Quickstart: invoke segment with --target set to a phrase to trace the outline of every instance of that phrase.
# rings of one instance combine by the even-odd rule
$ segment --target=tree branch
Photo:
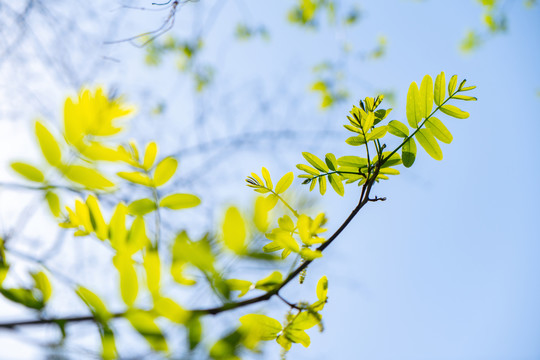
[[[272,290],[260,296],[249,299],[243,301],[227,303],[217,307],[200,309],[195,309],[190,312],[196,315],[216,315],[221,313],[227,311],[266,301],[275,296],[280,297],[279,292],[313,262],[313,260],[307,260],[300,265],[288,275],[286,279],[278,286]],[[369,196],[372,187],[379,172],[380,167],[377,165],[372,175],[362,188],[361,196],[357,205],[338,229],[334,232],[330,238],[319,246],[316,250],[323,251],[334,241],[349,224],[363,207],[370,201]],[[13,328],[23,326],[30,326],[50,324],[54,324],[59,322],[66,323],[70,323],[92,321],[97,321],[93,315],[87,316],[78,316],[49,319],[40,319],[24,321],[16,321],[5,323],[0,323],[0,329],[5,328]],[[124,316],[125,312],[112,313],[112,318],[118,318]]]

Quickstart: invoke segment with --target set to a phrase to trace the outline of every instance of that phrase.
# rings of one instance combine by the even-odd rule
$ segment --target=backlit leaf
[[[449,95],[452,95],[456,87],[457,81],[457,75],[453,75],[450,80],[448,85],[448,89]]]
[[[324,195],[326,191],[326,177],[323,176],[319,178],[319,190],[321,195]]]
[[[461,110],[455,106],[451,105],[444,105],[440,107],[440,110],[444,113],[450,116],[461,119],[464,119],[469,117],[469,113],[466,112]]]
[[[73,182],[80,184],[89,189],[103,190],[114,186],[114,184],[106,178],[100,173],[97,170],[83,166],[77,165],[70,165],[62,170],[64,174],[67,178]]]
[[[36,120],[35,126],[35,130],[38,141],[43,154],[48,163],[54,166],[58,166],[61,165],[61,153],[59,145],[54,137],[44,125],[37,121]]]
[[[368,162],[366,158],[363,158],[355,156],[342,156],[344,157],[340,157],[337,161],[340,166],[344,166],[351,167],[359,168],[366,167]]]
[[[422,81],[420,88],[420,93],[421,113],[421,117],[424,118],[428,117],[431,113],[433,106],[434,97],[433,82],[431,76],[425,75]]]
[[[448,144],[452,142],[453,138],[452,134],[449,131],[445,126],[438,118],[432,117],[426,121],[426,126],[437,139],[443,142]]]
[[[419,90],[417,84],[414,82],[410,85],[407,96],[406,113],[407,119],[410,127],[417,128],[419,123],[422,118],[422,113],[423,113],[420,100],[420,95]]]
[[[40,170],[33,166],[29,164],[21,162],[12,162],[11,165],[12,169],[21,175],[28,180],[36,182],[44,182],[44,175]]]
[[[222,230],[222,238],[225,246],[234,252],[238,254],[242,253],[244,251],[246,238],[246,226],[243,218],[239,211],[236,207],[230,207],[226,212]]]
[[[262,169],[262,174],[265,181],[266,187],[271,190],[273,189],[273,185],[269,171],[264,167]]]
[[[38,272],[36,273],[32,273],[31,276],[33,277],[35,284],[35,288],[39,290],[41,292],[43,300],[46,303],[49,299],[52,293],[52,287],[45,273],[43,272]]]
[[[137,172],[118,172],[117,175],[122,178],[130,182],[141,185],[149,187],[152,186],[152,181],[148,176],[148,175],[143,173]]]
[[[164,336],[158,326],[155,322],[153,316],[148,312],[140,310],[135,310],[133,311],[129,311],[124,317],[130,322],[134,329],[142,335],[147,341],[153,350],[158,351],[168,351],[168,346]]]
[[[328,180],[330,183],[332,187],[338,195],[343,196],[344,194],[344,187],[342,182],[340,178],[337,174],[333,173],[331,175],[330,173]]]
[[[411,138],[403,145],[402,150],[402,161],[404,166],[408,168],[412,166],[415,161],[417,149],[416,144],[413,138]]]
[[[171,157],[167,157],[160,162],[156,167],[154,174],[154,184],[158,187],[163,185],[170,180],[173,175],[175,174],[178,164],[177,160]]]
[[[97,320],[102,323],[106,323],[112,316],[101,299],[94,293],[84,287],[80,286],[76,289],[77,295],[83,300]]]
[[[200,198],[194,195],[190,194],[185,194],[179,193],[177,194],[172,194],[164,197],[160,202],[160,207],[168,208],[173,210],[177,210],[190,208],[198,206],[201,202]]]
[[[157,153],[157,146],[155,142],[150,142],[147,146],[145,152],[143,163],[143,166],[145,170],[149,170],[153,165],[155,161]]]
[[[388,127],[388,132],[389,132],[394,135],[402,138],[406,138],[409,134],[409,130],[407,126],[399,121],[397,120],[393,120],[389,122]]]
[[[151,199],[145,198],[146,199],[142,199],[136,200],[129,204],[128,208],[128,212],[132,215],[141,216],[143,216],[157,209],[155,202]]]
[[[329,170],[325,163],[320,159],[316,156],[312,154],[307,152],[303,152],[302,154],[305,159],[314,167],[320,171],[325,172]]]
[[[236,279],[227,279],[226,282],[232,291],[240,291],[240,293],[237,297],[241,297],[245,295],[250,289],[252,285],[251,281]]]
[[[444,102],[446,89],[445,78],[445,74],[446,73],[442,72],[436,77],[435,83],[434,94],[434,100],[436,105],[439,106]]]
[[[120,292],[123,300],[125,304],[129,307],[133,305],[136,299],[138,292],[138,285],[137,274],[135,270],[133,261],[127,254],[119,253],[113,257],[113,262],[118,271],[120,279]]]
[[[49,208],[51,212],[55,217],[59,217],[61,215],[60,200],[57,194],[51,191],[47,191],[45,194],[45,198],[48,204]]]
[[[154,250],[150,250],[146,252],[143,258],[143,264],[146,274],[146,280],[148,289],[151,294],[155,296],[159,294],[160,286],[160,276],[161,272],[160,263],[160,258],[158,252]]]
[[[288,172],[290,173],[285,174],[278,182],[275,188],[275,192],[276,194],[280,194],[287,190],[293,182],[294,176],[293,172]]]
[[[272,340],[276,338],[278,333],[283,329],[279,321],[264,315],[258,314],[249,314],[243,316],[239,319],[242,324],[242,327],[251,335],[255,337],[259,340]]]
[[[366,141],[363,135],[359,135],[361,136],[356,136],[347,138],[345,142],[350,145],[353,146],[358,146],[363,145],[367,142]]]
[[[420,144],[429,155],[436,160],[442,160],[443,156],[441,149],[435,138],[432,134],[429,129],[421,129],[415,134],[416,138]]]
[[[277,271],[273,271],[269,276],[260,280],[255,284],[255,288],[261,290],[266,291],[270,291],[281,284],[283,280],[283,277],[281,273]]]

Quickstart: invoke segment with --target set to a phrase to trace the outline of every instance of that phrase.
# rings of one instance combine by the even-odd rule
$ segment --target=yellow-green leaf
[[[83,166],[77,165],[70,165],[63,169],[64,175],[71,181],[79,184],[89,189],[103,190],[114,186],[114,184],[97,171],[97,170]]]
[[[146,148],[144,157],[143,162],[143,166],[145,170],[149,170],[153,165],[155,161],[157,153],[157,146],[155,142],[149,142]]]
[[[152,199],[145,198],[143,199],[136,200],[129,204],[128,209],[128,211],[131,215],[142,216],[153,211],[157,208],[155,203]]]
[[[239,211],[236,207],[230,207],[226,212],[222,230],[222,238],[225,246],[234,252],[238,254],[242,253],[244,251],[246,238],[246,226],[243,218]]]
[[[402,138],[406,138],[409,134],[409,130],[406,125],[397,120],[393,120],[389,122],[388,127],[388,132],[389,132],[394,135]]]
[[[137,274],[134,267],[133,261],[127,254],[123,253],[119,253],[113,257],[113,263],[117,269],[119,274],[120,280],[120,292],[123,300],[125,304],[129,307],[133,305],[136,299],[138,292],[138,285]]]
[[[404,166],[408,168],[412,166],[415,161],[417,149],[416,144],[413,138],[411,138],[403,145],[402,150],[402,161]]]
[[[227,279],[226,282],[229,287],[231,291],[240,291],[240,293],[237,297],[241,297],[245,295],[250,289],[253,284],[250,281],[238,279]]]
[[[45,194],[45,198],[48,204],[49,208],[51,212],[55,217],[59,217],[61,215],[60,200],[57,194],[51,191],[47,191]]]
[[[160,162],[156,167],[154,174],[154,182],[155,186],[161,186],[168,182],[175,173],[177,168],[178,164],[177,160],[171,157],[167,157]]]
[[[365,140],[364,136],[352,136],[354,137],[350,137],[345,140],[346,143],[352,146],[360,146],[365,144],[366,142],[366,138]]]
[[[148,175],[143,173],[137,172],[118,172],[117,175],[122,178],[130,182],[141,185],[149,187],[153,186],[152,185],[152,181],[148,176]]]
[[[139,310],[133,310],[135,311],[130,311],[124,316],[131,324],[135,330],[141,334],[147,341],[153,350],[158,351],[168,351],[168,346],[166,340],[157,324],[155,323],[154,318],[150,313],[145,311]]]
[[[344,187],[342,182],[340,178],[336,173],[331,173],[333,174],[330,174],[328,179],[332,187],[338,195],[343,196],[344,194]]]
[[[449,95],[452,95],[456,87],[457,81],[457,75],[453,75],[450,80],[448,85],[448,89]]]
[[[54,137],[44,125],[37,121],[36,120],[35,126],[35,130],[38,141],[43,154],[48,163],[54,166],[58,166],[61,165],[61,151],[59,145]]]
[[[200,198],[194,195],[190,194],[185,194],[179,193],[177,194],[172,194],[165,197],[160,201],[160,207],[168,208],[173,210],[177,210],[190,208],[198,206],[201,202]]]
[[[293,172],[288,172],[290,173],[285,174],[278,182],[275,188],[275,193],[280,194],[287,190],[293,182],[294,176]]]
[[[186,310],[172,299],[164,297],[158,297],[154,299],[154,308],[159,315],[164,317],[175,323],[180,324],[185,324],[188,320],[190,316],[190,312]]]
[[[300,254],[303,259],[308,260],[313,260],[317,258],[319,258],[323,256],[321,251],[317,250],[313,250],[308,248],[304,248],[300,250]]]
[[[41,272],[36,272],[38,273],[32,273],[31,276],[33,277],[35,284],[35,288],[39,290],[41,292],[43,301],[46,303],[49,299],[52,293],[52,288],[50,283],[45,273]]]
[[[319,175],[320,173],[319,171],[309,166],[303,164],[299,164],[295,166],[300,170],[304,171],[309,174],[314,175]]]
[[[12,169],[22,176],[28,180],[36,182],[44,182],[44,175],[40,170],[33,166],[29,164],[21,162],[12,162],[11,165]]]
[[[420,99],[420,95],[419,90],[417,84],[414,82],[410,85],[407,96],[406,113],[407,119],[410,127],[414,128],[418,128],[418,125],[422,118],[422,109]]]
[[[434,100],[436,105],[439,106],[444,102],[445,96],[446,87],[445,84],[445,74],[446,73],[442,72],[436,77],[435,83],[434,94]]]
[[[430,115],[433,107],[434,94],[433,85],[433,81],[430,75],[425,75],[422,81],[420,88],[421,118],[425,118]]]
[[[108,236],[108,227],[103,218],[99,205],[97,198],[92,195],[89,195],[86,201],[86,204],[88,208],[90,220],[95,231],[97,237],[101,240],[105,240]]]
[[[102,323],[106,323],[112,316],[101,299],[94,293],[84,287],[80,286],[76,289],[77,295],[83,300],[97,320]]]
[[[154,250],[150,250],[146,252],[143,258],[143,264],[146,274],[146,280],[148,289],[151,294],[155,296],[159,294],[160,288],[160,276],[161,272],[160,263],[160,258],[158,252]]]
[[[437,139],[447,144],[451,143],[453,139],[452,135],[442,122],[438,118],[432,117],[426,121],[426,126]]]
[[[443,156],[442,152],[439,145],[429,129],[421,129],[415,134],[416,138],[420,144],[429,155],[436,160],[442,160]]]
[[[312,154],[307,152],[303,152],[302,154],[305,159],[314,167],[320,171],[324,172],[328,172],[328,168],[324,162],[316,156]]]
[[[258,314],[249,314],[243,316],[239,319],[242,324],[242,327],[251,335],[255,337],[259,340],[272,340],[276,338],[278,333],[283,329],[279,321],[264,315]]]
[[[319,178],[319,186],[320,194],[323,195],[325,194],[326,190],[326,177],[323,176]]]
[[[476,97],[461,95],[455,95],[451,98],[454,99],[468,101],[477,101],[477,99]]]
[[[377,139],[379,139],[385,136],[388,130],[388,126],[380,126],[375,128],[374,128],[372,132],[368,134],[366,141],[371,141]]]
[[[360,168],[367,166],[367,160],[368,159],[355,156],[344,156],[337,159],[337,163],[341,166]]]
[[[283,277],[281,273],[277,271],[273,271],[269,276],[260,280],[255,284],[255,288],[261,290],[266,291],[270,291],[281,284],[283,280]]]
[[[440,110],[444,113],[450,116],[461,119],[464,119],[469,117],[469,113],[463,111],[455,106],[451,105],[444,105],[440,107]]]
[[[262,174],[265,181],[266,187],[271,190],[273,189],[273,185],[269,171],[264,167],[262,167]]]

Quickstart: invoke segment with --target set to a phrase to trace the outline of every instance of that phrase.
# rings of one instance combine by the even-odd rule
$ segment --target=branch
[[[286,279],[278,286],[272,290],[260,296],[238,302],[230,302],[218,307],[199,309],[195,309],[191,311],[194,315],[216,315],[231,310],[266,301],[275,296],[281,297],[278,293],[314,261],[312,260],[307,260],[300,265],[288,275]],[[368,181],[364,184],[360,198],[357,205],[338,229],[332,235],[328,240],[320,245],[316,250],[323,251],[334,241],[349,224],[363,207],[370,201],[369,196],[372,187],[379,172],[380,166],[377,165],[374,172]],[[21,326],[53,324],[60,322],[67,323],[93,321],[97,321],[94,316],[88,316],[78,316],[50,319],[41,319],[25,321],[17,321],[6,323],[0,323],[0,329],[5,328],[12,328]],[[125,312],[112,313],[112,318],[118,318],[124,316]]]

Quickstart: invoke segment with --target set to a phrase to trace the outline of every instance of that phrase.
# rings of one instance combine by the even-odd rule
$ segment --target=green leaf
[[[385,136],[388,130],[388,126],[380,126],[378,127],[373,129],[373,131],[367,135],[367,141],[371,141],[377,139],[379,139]]]
[[[145,199],[141,199],[133,201],[128,207],[128,211],[131,215],[142,216],[146,215],[146,214],[156,210],[157,207],[154,201],[150,199],[146,198]]]
[[[319,175],[320,173],[321,172],[309,166],[302,164],[297,164],[296,166],[298,169],[303,171],[309,174],[314,175]]]
[[[440,107],[440,110],[444,113],[450,116],[461,119],[464,119],[469,117],[469,113],[466,112],[461,110],[455,106],[451,105],[444,105]]]
[[[101,299],[94,293],[84,287],[80,286],[76,290],[77,295],[83,300],[94,316],[98,321],[102,323],[106,323],[112,316]]]
[[[161,267],[161,263],[159,255],[156,250],[149,250],[144,254],[143,259],[143,265],[145,270],[147,287],[150,293],[154,296],[158,296],[160,291]]]
[[[319,258],[323,256],[321,251],[317,250],[313,250],[308,248],[302,248],[300,252],[301,257],[306,260],[313,260],[317,258]]]
[[[368,163],[367,159],[355,156],[342,156],[344,157],[340,157],[337,161],[340,166],[353,167],[359,168],[366,167]]]
[[[177,160],[172,157],[167,157],[160,162],[156,167],[154,174],[154,183],[156,187],[162,186],[171,179],[171,177],[175,174],[178,164]]]
[[[388,132],[398,137],[405,138],[409,135],[409,131],[408,127],[404,124],[397,120],[393,120],[389,122],[388,127]]]
[[[362,129],[365,134],[369,131],[374,124],[375,118],[375,117],[374,113],[370,111],[364,119],[363,126],[362,124]]]
[[[465,91],[469,91],[472,90],[476,88],[476,86],[467,86],[469,87],[464,87],[459,90],[463,92]]]
[[[46,303],[49,299],[52,293],[52,288],[50,283],[47,277],[44,272],[39,272],[35,273],[32,273],[31,276],[33,277],[35,284],[35,288],[39,290],[41,293],[43,302]]]
[[[281,285],[282,281],[283,281],[283,277],[281,273],[277,271],[274,271],[268,276],[260,280],[255,284],[255,288],[260,290],[267,291],[271,291],[277,286]]]
[[[353,146],[359,146],[365,144],[366,142],[364,138],[364,136],[356,136],[352,137],[349,137],[345,142],[350,145]]]
[[[32,309],[41,310],[45,306],[44,302],[36,298],[32,290],[21,288],[12,288],[8,289],[4,288],[0,288],[0,292],[3,296],[12,301],[20,304],[24,306]]]
[[[305,347],[309,347],[310,343],[310,339],[306,332],[302,330],[298,330],[288,329],[284,333],[287,338],[288,339],[293,342],[302,344]]]
[[[44,125],[37,121],[36,120],[35,126],[35,130],[38,141],[43,154],[48,163],[53,166],[57,166],[61,165],[61,153],[59,145],[54,137]]]
[[[419,90],[417,84],[414,82],[410,85],[407,96],[406,113],[407,119],[410,127],[414,128],[418,128],[418,125],[422,118],[422,113]]]
[[[150,142],[146,147],[143,163],[143,168],[148,171],[153,165],[155,161],[157,153],[157,146],[155,142]]]
[[[45,194],[45,198],[48,204],[49,208],[51,212],[55,217],[59,217],[61,215],[60,200],[57,194],[51,191],[47,191]]]
[[[249,314],[243,316],[239,319],[245,331],[259,340],[272,340],[276,338],[278,333],[281,332],[282,328],[280,322],[275,319],[269,317],[264,315],[258,314]]]
[[[201,202],[200,198],[194,195],[190,194],[185,194],[180,193],[176,194],[173,194],[166,196],[160,201],[159,206],[162,207],[168,208],[173,210],[177,210],[190,208],[198,206]]]
[[[340,178],[338,174],[333,173],[331,174],[330,174],[328,179],[332,187],[338,195],[343,196],[344,194],[344,187]]]
[[[420,92],[421,114],[421,118],[427,118],[431,113],[433,106],[434,97],[433,82],[431,76],[425,75],[422,81],[420,88]]]
[[[153,350],[158,351],[168,351],[168,346],[166,340],[160,329],[154,320],[154,316],[148,312],[140,310],[133,310],[126,313],[125,317],[131,324],[135,330],[141,334],[147,341]]]
[[[446,87],[445,84],[445,74],[446,73],[442,72],[436,77],[435,83],[434,94],[434,99],[437,106],[439,106],[444,102],[445,96]]]
[[[305,159],[314,167],[320,171],[325,172],[329,170],[325,163],[320,159],[316,156],[312,154],[307,152],[303,152],[302,154]]]
[[[243,253],[245,249],[246,233],[246,227],[245,222],[239,210],[235,207],[229,207],[226,212],[223,224],[222,231],[222,239],[225,246],[234,252],[238,254]]]
[[[448,89],[449,95],[452,95],[456,87],[457,81],[457,75],[453,75],[450,80],[448,85]]]
[[[452,98],[452,99],[468,101],[477,101],[477,99],[476,97],[461,95],[454,95]]]
[[[432,134],[429,129],[421,129],[415,134],[416,138],[420,144],[429,155],[436,160],[442,160],[443,156],[441,149],[435,138]]]
[[[89,189],[95,189],[100,190],[112,187],[115,185],[96,170],[84,166],[76,165],[71,165],[61,169],[66,177],[73,182],[80,184]]]
[[[335,155],[331,153],[327,153],[325,157],[325,162],[330,170],[335,171],[337,168],[337,164]]]
[[[153,186],[152,185],[152,181],[148,176],[148,175],[143,173],[137,172],[118,172],[117,175],[122,178],[130,182],[141,185],[149,187]]]
[[[292,183],[294,179],[294,175],[293,172],[288,172],[290,173],[285,174],[278,182],[274,190],[276,194],[280,194],[284,192],[289,188]]]
[[[438,118],[432,117],[426,121],[426,126],[436,138],[444,143],[448,144],[452,142],[453,138],[452,134],[449,131],[441,121]]]
[[[175,323],[180,324],[185,324],[189,318],[190,314],[189,312],[183,308],[173,300],[169,298],[159,296],[154,299],[154,310],[161,316],[166,318]]]
[[[138,285],[137,274],[135,270],[133,261],[130,256],[125,253],[117,253],[113,258],[113,264],[117,269],[119,274],[120,280],[120,292],[123,300],[125,304],[129,307],[133,305],[136,299],[138,292]]]
[[[36,182],[44,182],[44,175],[40,170],[33,166],[26,163],[20,162],[12,162],[11,165],[12,169],[22,176],[28,180]]]
[[[273,185],[269,171],[264,167],[262,169],[262,174],[265,181],[266,187],[271,190],[273,189]]]
[[[251,281],[236,279],[227,279],[226,282],[230,289],[230,290],[235,291],[240,291],[240,293],[237,297],[241,297],[247,294],[247,293],[250,289],[252,285]]]
[[[415,161],[417,149],[416,144],[413,138],[411,138],[403,145],[402,150],[402,157],[403,165],[408,168],[412,166]]]
[[[319,178],[319,190],[321,195],[324,195],[326,191],[326,177],[323,176]]]

